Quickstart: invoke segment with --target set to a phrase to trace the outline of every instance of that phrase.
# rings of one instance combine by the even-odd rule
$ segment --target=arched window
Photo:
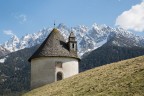
[[[62,72],[58,72],[57,75],[57,81],[62,80],[63,79],[63,75]]]

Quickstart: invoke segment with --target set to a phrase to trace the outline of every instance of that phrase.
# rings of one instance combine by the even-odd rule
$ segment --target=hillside
[[[56,95],[61,96],[94,96],[92,95],[99,96],[140,96],[144,96],[144,56],[142,56],[136,58],[118,62],[119,63],[114,63],[106,65],[89,70],[79,74],[79,75],[74,76],[64,80],[48,85],[35,89],[23,95],[24,96],[52,96]]]
[[[114,63],[112,62],[117,62],[119,61],[128,59],[133,58],[144,55],[144,47],[140,46],[135,46],[135,42],[134,37],[132,38],[126,38],[129,36],[124,36],[124,33],[123,35],[118,33],[119,34],[113,34],[113,35],[111,34],[108,39],[107,43],[104,44],[100,47],[84,54],[81,59],[80,66],[80,72],[82,72],[90,69],[96,67],[101,66],[107,64]],[[127,35],[126,33],[125,35]],[[132,37],[131,35],[130,37]]]
[[[140,47],[125,47],[117,46],[107,43],[105,44],[101,47],[99,47],[99,48],[88,53],[85,53],[82,58],[80,64],[80,72],[82,72],[93,68],[107,64],[114,63],[112,62],[117,62],[119,61],[128,59],[133,58],[144,55],[144,48]]]

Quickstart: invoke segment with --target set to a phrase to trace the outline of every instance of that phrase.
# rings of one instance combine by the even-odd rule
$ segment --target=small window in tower
[[[56,61],[56,67],[61,68],[62,68],[62,62],[60,61]]]
[[[72,48],[74,48],[74,42],[72,45]]]

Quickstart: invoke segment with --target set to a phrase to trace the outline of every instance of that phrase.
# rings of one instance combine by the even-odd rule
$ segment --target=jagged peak
[[[98,25],[100,24],[94,23],[92,26],[92,28],[99,30],[101,30],[101,29],[109,27],[110,26],[108,26],[104,24]]]
[[[63,28],[68,29],[69,29],[64,23],[60,23],[57,27],[59,29]]]
[[[13,39],[18,39],[16,40],[20,39],[15,35],[14,35],[10,38]]]
[[[6,42],[9,44],[13,44],[14,42],[17,43],[19,42],[19,38],[15,35],[14,35]]]

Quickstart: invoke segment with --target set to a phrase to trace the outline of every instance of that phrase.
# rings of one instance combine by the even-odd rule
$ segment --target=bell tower
[[[68,42],[69,46],[69,51],[75,53],[76,52],[77,54],[77,43],[76,38],[73,32],[71,32],[69,38],[69,44]]]

